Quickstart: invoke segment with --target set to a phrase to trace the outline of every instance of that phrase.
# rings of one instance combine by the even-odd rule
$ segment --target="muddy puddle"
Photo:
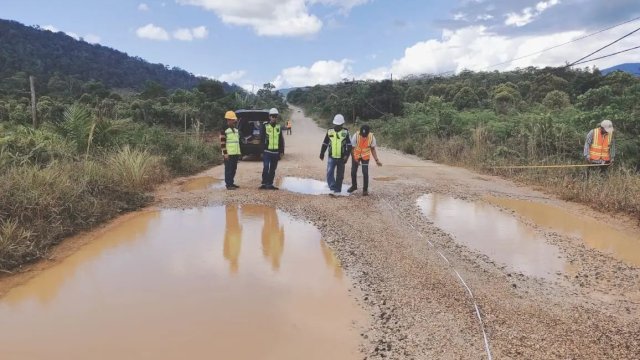
[[[276,209],[260,206],[223,206],[198,209],[143,212],[105,230],[77,252],[24,284],[9,291],[0,301],[0,358],[4,360],[25,359],[358,359],[359,335],[352,322],[361,322],[363,316],[348,293],[349,285],[334,254],[322,241],[319,231],[311,225],[297,221]]]
[[[570,273],[571,269],[556,246],[549,244],[531,228],[522,223],[515,217],[509,215],[489,204],[478,202],[470,202],[439,194],[428,194],[418,198],[418,204],[425,216],[435,223],[435,225],[453,236],[456,241],[489,257],[500,264],[506,265],[509,270],[520,272],[526,275],[550,279],[555,278],[558,273]]]
[[[514,211],[525,218],[544,228],[563,234],[580,238],[589,247],[605,252],[630,265],[640,267],[640,234],[627,233],[616,229],[603,222],[597,221],[571,214],[558,207],[541,203],[515,199],[492,197],[487,197],[487,201]]]
[[[310,195],[327,195],[332,193],[326,182],[313,179],[290,177],[284,177],[281,181],[279,185],[281,189],[293,192]],[[348,196],[347,189],[351,186],[348,184],[343,184],[340,195],[344,196]]]
[[[211,177],[199,177],[186,180],[181,186],[182,191],[197,191],[211,189],[221,189],[225,187],[224,180]]]

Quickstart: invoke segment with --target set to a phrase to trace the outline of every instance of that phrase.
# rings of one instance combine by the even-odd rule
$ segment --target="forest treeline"
[[[480,72],[466,71],[450,76],[416,76],[398,80],[356,81],[345,79],[341,83],[295,89],[288,94],[288,101],[301,106],[320,119],[329,119],[336,113],[342,113],[351,127],[368,122],[386,145],[428,159],[511,176],[557,191],[564,197],[619,211],[640,213],[640,181],[636,171],[640,168],[640,80],[629,73],[618,71],[603,76],[598,69],[542,68],[530,67],[506,72]],[[498,170],[492,167],[502,165],[584,164],[583,147],[587,132],[596,127],[604,119],[612,120],[615,128],[616,150],[615,162],[604,177],[599,173],[591,175],[579,168],[564,168],[549,170]]]

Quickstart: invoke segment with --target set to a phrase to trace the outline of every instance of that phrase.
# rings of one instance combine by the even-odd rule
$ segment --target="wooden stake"
[[[36,106],[36,98],[34,82],[34,78],[33,76],[29,76],[30,84],[31,97],[32,113],[32,119],[33,127],[36,128],[38,127],[37,117]]]

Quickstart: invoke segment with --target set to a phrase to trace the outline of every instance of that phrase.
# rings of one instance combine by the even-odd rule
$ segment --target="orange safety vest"
[[[601,132],[600,128],[594,129],[593,140],[589,152],[589,160],[599,160],[610,161],[610,146],[612,138],[612,134],[608,133],[607,132],[604,136]]]
[[[373,134],[370,132],[366,138],[362,137],[359,133],[356,136],[356,145],[353,149],[353,155],[356,160],[369,160],[371,153],[371,145],[373,141]]]

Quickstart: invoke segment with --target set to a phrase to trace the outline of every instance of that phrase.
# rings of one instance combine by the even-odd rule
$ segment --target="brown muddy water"
[[[428,194],[418,198],[418,204],[425,216],[433,221],[435,225],[453,236],[456,241],[487,256],[498,263],[506,265],[509,270],[521,272],[526,275],[551,279],[562,273],[571,272],[569,264],[565,261],[557,247],[548,243],[530,227],[525,225],[516,218],[501,211],[492,205],[480,202],[470,202],[439,194]]]
[[[280,182],[279,187],[284,190],[309,195],[327,195],[332,193],[326,182],[313,179],[290,177],[284,177]],[[347,190],[350,186],[350,184],[343,184],[342,191],[339,195],[348,196]]]
[[[43,359],[359,359],[358,346],[360,338],[354,323],[360,324],[364,316],[348,293],[350,285],[342,273],[339,261],[322,240],[319,231],[310,224],[297,221],[283,212],[264,206],[228,206],[209,208],[142,212],[97,234],[93,240],[74,254],[20,286],[13,288],[0,301],[0,360]]]
[[[630,265],[640,267],[640,234],[621,231],[603,222],[574,215],[558,207],[542,203],[508,198],[487,197],[488,202],[513,210],[520,215],[540,226],[566,235],[578,237],[588,246],[606,253]]]
[[[198,178],[187,179],[181,186],[181,190],[186,191],[196,191],[212,189],[221,189],[225,187],[224,180],[211,177],[196,177]]]

